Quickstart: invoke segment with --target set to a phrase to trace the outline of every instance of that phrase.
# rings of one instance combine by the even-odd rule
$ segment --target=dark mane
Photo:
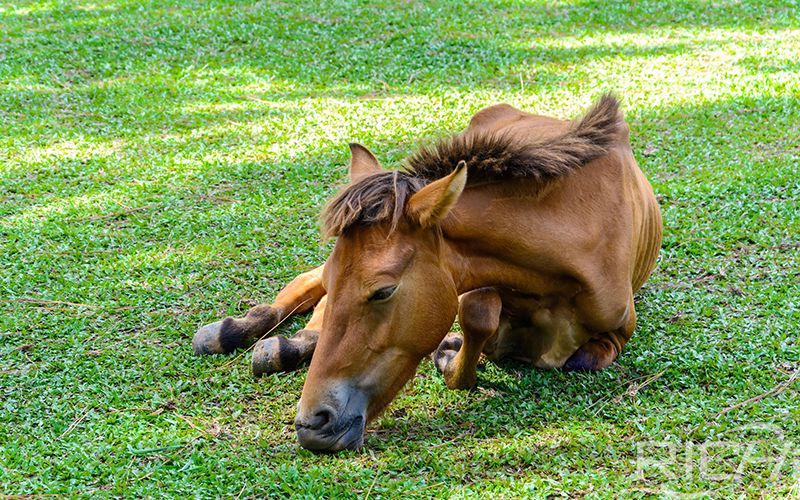
[[[423,147],[406,161],[406,171],[389,171],[369,176],[345,188],[328,203],[322,214],[323,237],[338,236],[352,226],[389,222],[394,226],[403,214],[406,200],[428,183],[450,174],[459,162],[465,160],[468,170],[468,184],[517,178],[527,178],[541,181],[541,185],[562,176],[607,153],[615,139],[622,120],[617,99],[611,95],[604,95],[581,119],[575,120],[563,134],[536,142],[521,143],[510,136],[502,134],[492,135],[460,134],[441,140],[432,147]]]
[[[389,221],[395,226],[402,215],[406,200],[424,186],[427,182],[406,172],[396,171],[387,171],[364,178],[344,188],[339,194],[329,201],[322,213],[323,238],[338,236],[352,226],[372,224]]]
[[[569,129],[561,135],[538,142],[521,143],[510,136],[502,134],[492,135],[459,134],[439,141],[434,147],[422,148],[407,160],[408,169],[416,176],[431,181],[441,178],[452,172],[460,160],[466,161],[468,170],[468,183],[473,183],[514,178],[531,178],[543,181],[562,176],[579,167],[605,154],[613,142],[621,120],[617,98],[605,94],[580,120],[573,121]]]

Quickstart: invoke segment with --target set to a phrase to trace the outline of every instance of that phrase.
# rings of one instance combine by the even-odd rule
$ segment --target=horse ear
[[[443,219],[459,198],[465,186],[467,178],[467,171],[466,164],[462,159],[451,174],[424,187],[410,198],[407,208],[409,215],[416,219],[423,227],[435,225]]]
[[[356,143],[349,143],[351,154],[350,167],[349,172],[352,184],[368,176],[382,171],[379,161],[366,147]]]

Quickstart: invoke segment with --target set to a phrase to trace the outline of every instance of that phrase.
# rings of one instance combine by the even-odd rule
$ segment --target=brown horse
[[[450,388],[469,388],[476,383],[476,365],[482,352],[491,360],[511,357],[529,362],[536,367],[595,371],[611,365],[633,333],[636,320],[633,295],[651,273],[659,252],[662,227],[659,209],[651,187],[632,156],[627,129],[614,98],[606,95],[582,118],[572,122],[528,114],[503,104],[481,110],[462,133],[413,155],[403,171],[384,171],[367,148],[351,144],[350,184],[329,203],[323,215],[324,234],[338,238],[326,264],[293,280],[271,305],[256,306],[244,318],[229,318],[199,329],[193,343],[196,353],[226,352],[252,343],[289,315],[317,306],[307,327],[291,339],[272,337],[257,342],[253,356],[254,374],[293,369],[313,354],[295,422],[300,444],[308,449],[333,451],[361,446],[366,422],[378,415],[414,373],[421,360],[430,353]],[[448,333],[457,313],[463,336]]]

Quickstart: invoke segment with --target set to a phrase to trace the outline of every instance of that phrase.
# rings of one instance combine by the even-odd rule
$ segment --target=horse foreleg
[[[565,370],[576,371],[599,371],[609,366],[617,357],[633,334],[636,323],[636,315],[633,298],[631,295],[628,320],[623,326],[613,331],[600,333],[595,335],[581,346],[566,362],[563,367]]]
[[[493,288],[482,288],[467,293],[461,296],[458,313],[459,321],[463,334],[463,339],[456,334],[449,334],[442,342],[434,354],[433,359],[436,366],[443,374],[447,386],[452,389],[468,389],[474,386],[477,380],[476,369],[479,358],[485,344],[497,331],[500,325],[500,320],[502,309],[502,303],[499,293]]]
[[[228,353],[238,348],[248,347],[290,315],[305,312],[313,308],[326,293],[322,285],[321,280],[323,265],[313,270],[299,275],[279,293],[273,303],[258,305],[250,309],[245,316],[238,318],[229,317],[202,327],[196,332],[192,343],[195,354]]]
[[[319,302],[315,308],[311,318],[304,328],[288,339],[283,337],[277,336],[259,340],[254,347],[252,361],[252,371],[254,376],[258,377],[262,375],[281,371],[286,372],[295,370],[303,363],[311,358],[318,340],[322,325],[327,299],[327,294]]]

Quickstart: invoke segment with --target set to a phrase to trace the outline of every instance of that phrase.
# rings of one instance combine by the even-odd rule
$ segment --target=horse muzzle
[[[328,392],[324,402],[306,409],[301,398],[295,423],[295,427],[300,445],[305,448],[317,452],[336,452],[347,449],[355,450],[363,445],[366,420],[367,399],[362,392],[345,386],[339,386]]]

